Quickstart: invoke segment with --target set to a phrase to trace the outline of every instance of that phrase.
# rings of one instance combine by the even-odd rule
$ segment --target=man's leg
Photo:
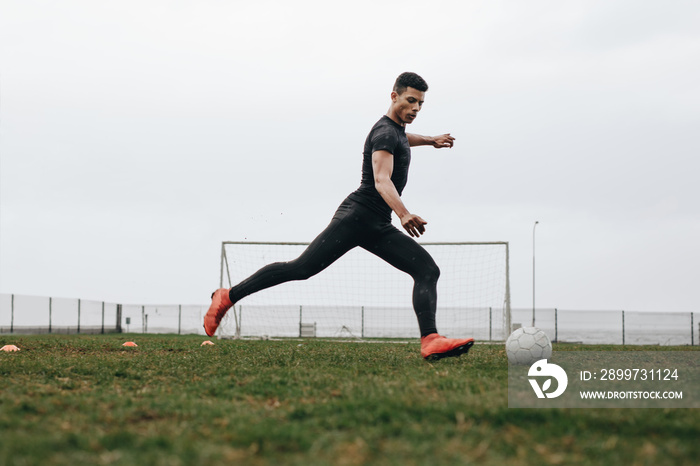
[[[398,269],[410,275],[414,281],[413,293],[412,298],[414,310],[418,319],[421,337],[437,332],[435,320],[437,305],[437,283],[440,273],[438,266],[428,252],[419,244],[408,236],[392,226],[386,228],[384,233],[372,242],[368,244],[362,244],[363,248],[376,255]]]
[[[358,245],[358,239],[361,235],[358,229],[357,217],[353,213],[352,207],[344,203],[339,207],[327,228],[317,236],[297,259],[287,262],[279,262],[270,264],[262,268],[229,290],[219,288],[212,296],[212,304],[204,319],[204,327],[207,334],[212,336],[226,312],[237,302],[247,296],[262,290],[290,281],[307,279],[325,269],[348,251]]]
[[[331,223],[304,251],[298,258],[287,262],[278,262],[270,264],[262,268],[252,275],[230,289],[229,298],[233,304],[254,293],[290,281],[305,280],[315,275],[325,269],[351,249],[357,246],[355,236],[343,222],[334,219]]]
[[[459,339],[445,338],[437,333],[435,318],[437,305],[437,283],[440,273],[438,266],[428,252],[418,243],[392,226],[383,228],[382,234],[370,244],[362,244],[362,247],[373,253],[398,269],[408,273],[414,279],[413,298],[413,305],[418,321],[421,334],[421,354],[424,358],[433,360],[466,354],[474,343],[474,339]]]

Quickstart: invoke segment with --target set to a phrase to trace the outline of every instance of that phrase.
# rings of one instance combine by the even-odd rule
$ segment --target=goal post
[[[296,337],[417,338],[419,334],[417,321],[412,305],[413,279],[370,253],[359,247],[350,251],[320,273],[306,280],[287,282],[251,295],[236,303],[221,322],[219,333],[224,336],[249,337]],[[438,283],[437,327],[440,333],[449,337],[470,337],[484,341],[505,341],[510,325],[509,246],[507,242],[459,242],[441,243],[419,243],[431,254],[441,271]],[[220,287],[232,287],[267,264],[292,260],[298,257],[310,243],[241,242],[224,241],[221,248]]]

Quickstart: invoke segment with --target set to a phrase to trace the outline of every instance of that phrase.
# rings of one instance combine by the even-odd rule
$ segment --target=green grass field
[[[410,465],[467,464],[696,465],[700,456],[700,417],[696,409],[509,409],[507,405],[507,362],[502,345],[476,345],[467,356],[429,363],[420,359],[418,343],[352,343],[310,340],[264,341],[215,341],[216,345],[201,347],[202,336],[132,335],[91,336],[0,336],[0,345],[16,344],[21,352],[0,354],[0,465],[57,465],[108,464],[122,465],[293,464],[383,464]],[[555,345],[555,350],[618,350],[622,347]],[[135,340],[138,348],[123,348],[121,342]],[[624,348],[650,350],[658,347]]]

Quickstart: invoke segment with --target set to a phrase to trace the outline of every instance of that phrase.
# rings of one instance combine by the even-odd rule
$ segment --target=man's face
[[[395,92],[391,94],[395,114],[403,124],[409,124],[414,121],[424,102],[425,97],[425,93],[409,86],[404,92],[400,95]]]

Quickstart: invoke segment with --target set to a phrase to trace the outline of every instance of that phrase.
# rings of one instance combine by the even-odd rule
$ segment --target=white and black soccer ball
[[[519,365],[530,365],[539,360],[544,359],[550,359],[552,352],[552,346],[550,341],[545,332],[535,327],[522,327],[514,331],[506,340],[506,352],[510,364]]]

